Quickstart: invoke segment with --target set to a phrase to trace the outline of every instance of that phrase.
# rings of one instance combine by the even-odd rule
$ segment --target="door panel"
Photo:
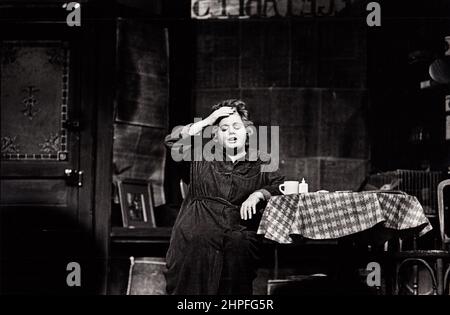
[[[82,182],[80,187],[77,181],[66,176],[66,170],[78,171],[81,164],[86,165],[80,158],[90,159],[89,154],[80,154],[80,144],[84,126],[77,124],[80,120],[81,96],[78,37],[38,32],[39,26],[32,25],[15,32],[16,37],[2,40],[0,47],[0,63],[1,149],[1,193],[0,197],[1,249],[1,293],[11,293],[68,294],[90,290],[84,280],[81,288],[67,287],[66,280],[68,263],[74,261],[81,265],[83,280],[89,273],[92,237],[92,223],[88,201],[79,203],[79,195],[90,196],[86,191],[92,187],[91,183]],[[90,153],[91,148],[82,148]]]
[[[8,180],[1,181],[1,202],[2,205],[18,206],[23,205],[33,205],[37,206],[40,205],[45,206],[43,205],[58,207],[68,207],[69,200],[68,199],[69,194],[66,181],[62,179],[58,180],[36,179],[12,179]],[[27,196],[26,200],[23,196]],[[53,192],[50,194],[47,192]]]
[[[20,161],[67,161],[69,152],[67,123],[68,119],[69,75],[70,58],[68,43],[63,41],[3,41],[1,49],[1,105],[1,130],[2,140],[1,157],[3,161],[13,160]]]
[[[42,210],[44,206],[48,206],[48,212],[70,214],[76,226],[78,214],[78,188],[67,178],[66,169],[77,170],[79,163],[79,130],[70,129],[68,122],[77,120],[78,105],[69,98],[70,87],[75,88],[75,82],[70,81],[71,63],[69,42],[60,40],[10,40],[1,42],[0,49],[1,66],[0,71],[1,138],[2,142],[1,157],[2,194],[0,200],[1,207],[38,207]]]

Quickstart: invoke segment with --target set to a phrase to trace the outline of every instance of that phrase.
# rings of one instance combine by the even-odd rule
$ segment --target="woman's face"
[[[240,115],[236,112],[229,116],[222,119],[219,123],[217,134],[218,143],[226,149],[236,149],[239,151],[245,147],[246,137],[246,129]]]

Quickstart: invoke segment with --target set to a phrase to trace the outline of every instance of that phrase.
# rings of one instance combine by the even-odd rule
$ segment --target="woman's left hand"
[[[241,219],[245,220],[253,218],[252,217],[252,215],[256,213],[256,206],[260,201],[264,199],[264,195],[260,192],[253,192],[242,205],[240,211]]]

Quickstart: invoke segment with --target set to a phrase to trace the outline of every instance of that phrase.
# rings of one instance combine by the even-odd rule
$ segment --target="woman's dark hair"
[[[253,123],[249,118],[249,114],[244,101],[237,99],[228,99],[220,102],[212,106],[212,112],[222,107],[230,107],[235,108],[238,114],[240,115],[245,127],[247,127],[251,125],[253,125]],[[218,124],[220,120],[219,120],[215,122]]]

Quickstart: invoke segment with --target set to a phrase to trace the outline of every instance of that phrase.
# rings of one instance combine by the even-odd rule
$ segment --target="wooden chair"
[[[186,197],[188,192],[188,185],[182,180],[184,179],[180,179],[180,188],[181,194],[183,201]]]
[[[396,255],[396,259],[401,262],[396,265],[395,284],[394,294],[400,294],[407,292],[417,295],[422,294],[433,294],[437,295],[450,294],[449,289],[450,265],[447,264],[450,259],[450,250],[449,252],[450,238],[446,235],[445,226],[445,216],[444,193],[444,188],[450,185],[450,178],[439,183],[437,190],[438,200],[438,210],[439,232],[441,247],[440,249],[420,250],[416,249],[415,243],[413,250],[402,251],[400,247],[400,252]],[[420,267],[424,267],[422,275],[427,274],[431,280],[432,289],[427,292],[421,292],[419,287],[420,275]],[[412,287],[403,281],[402,276],[408,267],[412,268]],[[444,270],[447,263],[446,272]]]
[[[442,246],[444,250],[448,253],[450,252],[450,237],[446,234],[445,225],[445,210],[444,191],[445,187],[450,186],[450,178],[439,183],[438,188],[438,207],[439,223],[440,237],[442,242]],[[443,277],[443,284],[444,294],[450,295],[450,264],[448,264],[445,273]],[[441,269],[441,276],[443,269]]]

